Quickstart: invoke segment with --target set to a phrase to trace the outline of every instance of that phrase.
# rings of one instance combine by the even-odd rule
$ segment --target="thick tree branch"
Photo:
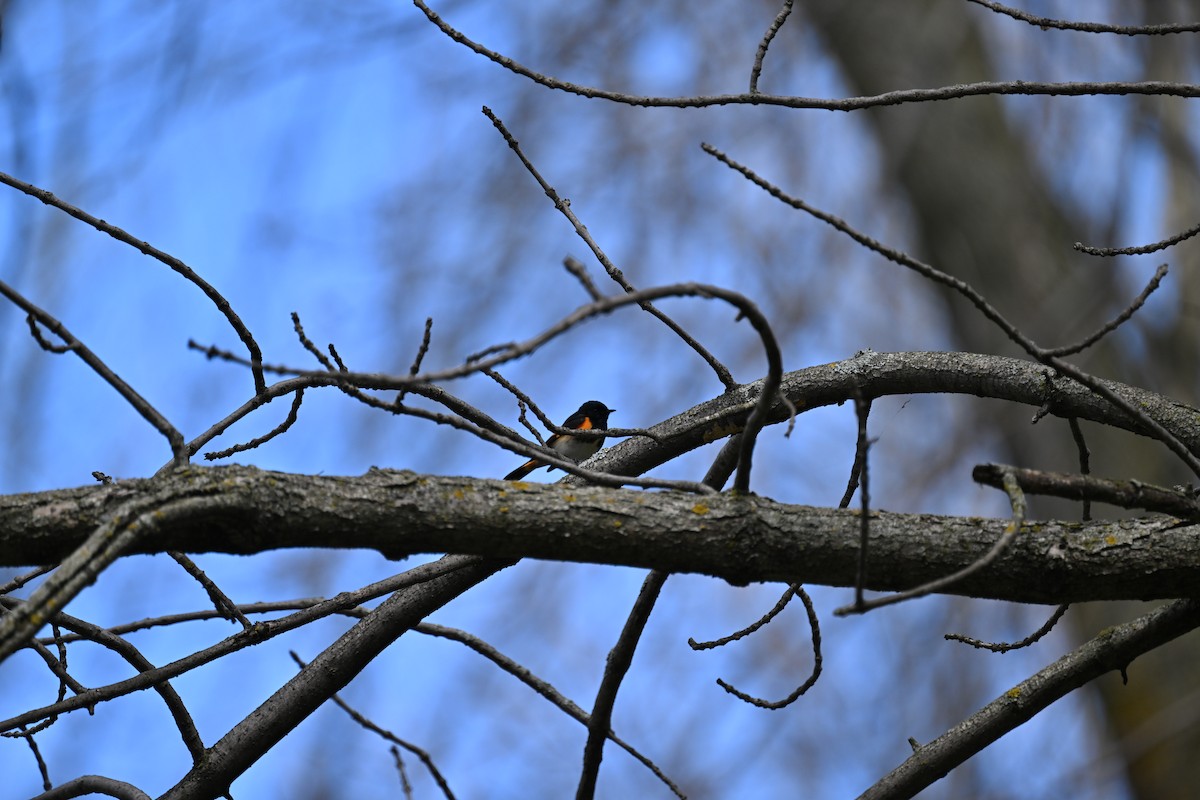
[[[857,512],[779,504],[760,497],[629,491],[559,485],[512,484],[500,481],[426,476],[408,472],[374,471],[358,478],[294,475],[230,467],[188,470],[173,478],[181,489],[210,491],[221,500],[199,507],[194,515],[169,519],[130,547],[128,553],[166,551],[251,553],[286,547],[373,548],[394,559],[417,553],[450,552],[500,559],[529,558],[599,563],[708,574],[739,584],[756,581],[854,586],[860,526]],[[994,565],[945,590],[952,594],[1042,603],[1194,596],[1200,586],[1200,542],[1194,530],[1169,517],[1092,523],[1046,522],[1028,525]],[[955,572],[983,556],[1001,535],[1008,521],[879,512],[872,520],[872,549],[867,589],[897,591]],[[0,497],[0,565],[50,562],[78,545],[110,507],[149,482],[131,481],[112,486]]]

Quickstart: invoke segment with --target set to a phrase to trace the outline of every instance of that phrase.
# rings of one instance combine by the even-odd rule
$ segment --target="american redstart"
[[[553,434],[545,444],[565,458],[577,463],[585,460],[597,452],[603,445],[603,437],[576,437],[569,434]],[[606,430],[609,414],[616,410],[607,408],[604,404],[594,400],[586,402],[562,424],[562,428],[581,430]],[[504,480],[519,480],[547,462],[534,457],[505,476]],[[551,465],[547,468],[553,470],[555,466]]]

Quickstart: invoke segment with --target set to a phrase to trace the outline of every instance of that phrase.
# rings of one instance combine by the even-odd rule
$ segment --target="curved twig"
[[[778,399],[778,389],[782,376],[782,356],[769,322],[754,303],[738,292],[703,283],[680,283],[636,291],[600,300],[584,305],[532,338],[496,346],[458,366],[432,372],[401,376],[378,373],[312,371],[277,365],[262,365],[265,371],[296,375],[295,382],[285,382],[269,387],[188,445],[190,450],[215,435],[246,414],[278,396],[303,385],[345,386],[369,390],[406,388],[413,393],[425,394],[427,386],[483,371],[527,355],[585,320],[625,306],[668,297],[696,297],[721,300],[737,308],[740,318],[746,318],[761,338],[769,371],[758,387],[752,411],[743,428],[742,449],[735,486],[738,491],[748,491],[752,454],[757,435],[767,420],[768,411]],[[525,444],[516,433],[493,422],[488,432],[476,426],[466,428],[517,453],[537,456],[559,468],[605,485],[636,483],[633,479],[610,475],[606,478],[580,470],[573,462],[551,456],[546,450]],[[245,364],[245,360],[234,354],[189,342],[190,348],[202,350],[208,357]],[[457,424],[451,418],[407,407],[403,412],[429,418],[440,423]],[[657,482],[643,485],[681,487],[681,482]],[[700,484],[689,483],[689,491],[701,491]],[[493,432],[503,428],[503,434]]]
[[[31,328],[40,344],[55,353],[73,352],[108,384],[113,387],[130,406],[166,438],[172,451],[172,467],[179,468],[186,466],[189,454],[184,445],[183,434],[152,405],[133,388],[109,368],[107,364],[77,338],[58,320],[31,302],[6,283],[0,279],[0,293],[38,322],[56,335],[66,346],[62,348],[52,346],[39,335],[31,321]]]
[[[1087,246],[1080,242],[1074,243],[1073,249],[1089,255],[1104,257],[1110,257],[1118,255],[1138,255],[1152,253],[1178,244],[1200,233],[1200,224],[1198,224],[1181,233],[1161,241],[1141,246],[1132,246],[1121,248],[1106,248]]]
[[[1011,544],[1020,532],[1025,521],[1027,510],[1026,500],[1015,476],[1010,469],[1003,472],[1002,485],[1009,497],[1012,508],[1012,520],[987,553],[972,563],[951,574],[925,583],[912,589],[867,600],[857,597],[855,603],[834,610],[836,616],[863,613],[878,608],[921,597],[941,590],[983,569],[995,561]]]
[[[119,228],[93,216],[47,191],[0,171],[0,181],[61,211],[159,261],[196,286],[207,296],[224,316],[250,353],[251,368],[256,392],[265,389],[265,380],[260,366],[262,358],[261,351],[253,336],[224,296],[182,261]]]
[[[549,683],[535,675],[524,666],[500,652],[482,639],[457,629],[430,623],[424,622],[415,627],[416,632],[460,642],[519,680],[575,720],[587,726],[591,717],[585,710],[563,695]],[[609,730],[606,736],[650,770],[678,797],[684,797],[681,791],[661,770],[654,762]]]
[[[1130,622],[1110,628],[1049,666],[1012,688],[932,742],[918,747],[910,758],[860,795],[859,800],[895,800],[914,797],[922,790],[1005,734],[1031,719],[1060,698],[1109,671],[1124,671],[1134,659],[1200,626],[1200,600],[1187,599],[1174,601]]]
[[[945,634],[943,639],[963,643],[979,649],[986,649],[993,652],[1004,653],[1032,645],[1049,633],[1070,607],[1070,604],[1060,604],[1045,623],[1029,636],[1017,642],[1007,643],[1008,642],[992,643],[959,634]]]
[[[1110,33],[1130,36],[1145,35],[1161,35],[1200,32],[1200,23],[1172,23],[1153,25],[1119,25],[1091,22],[1075,22],[1039,16],[1006,6],[991,0],[967,0],[995,12],[1043,29],[1052,29],[1093,33]]]
[[[1143,424],[1195,474],[1200,477],[1200,460],[1179,438],[1145,414],[1139,409],[1108,389],[1103,382],[1056,356],[1053,351],[1039,346],[1010,322],[971,285],[899,250],[888,247],[854,228],[844,221],[784,192],[779,188],[710,145],[702,143],[702,149],[780,201],[828,224],[868,249],[928,279],[952,289],[971,303],[987,319],[999,328],[1007,337],[1035,359],[1088,388]]]
[[[749,84],[749,93],[758,94],[758,81],[761,75],[764,59],[771,43],[778,32],[789,16],[793,9],[794,0],[784,0],[783,6],[766,31],[757,49],[751,72]]]
[[[808,678],[800,685],[785,697],[777,701],[769,701],[741,691],[722,679],[717,679],[717,683],[726,691],[746,703],[768,710],[779,710],[791,704],[815,685],[822,672],[823,658],[821,651],[821,636],[819,622],[813,602],[805,590],[798,585],[792,585],[788,591],[794,591],[800,597],[806,611],[810,627],[814,659],[813,668]]]
[[[573,212],[568,201],[561,198],[553,187],[547,182],[521,149],[517,141],[502,122],[488,107],[484,106],[482,110],[496,128],[527,170],[562,214],[569,220],[578,235],[594,254],[612,280],[629,294],[637,290],[624,276],[623,272],[611,261],[591,235],[586,227]],[[737,385],[727,367],[680,325],[665,313],[647,301],[638,304],[646,311],[661,321],[706,362],[727,390]]]
[[[683,97],[636,95],[581,85],[541,74],[472,40],[445,22],[421,0],[413,0],[414,4],[449,38],[502,67],[547,88],[585,97],[642,107],[701,108],[730,105],[765,105],[797,109],[847,111],[912,103],[945,101],[980,96],[1011,95],[1085,96],[1090,95],[1143,95],[1200,98],[1200,85],[1165,81],[1113,82],[990,81],[922,89],[897,90],[869,96],[832,99],[750,93]]]
[[[36,796],[31,800],[66,800],[92,794],[104,794],[119,800],[151,800],[150,796],[133,785],[126,782],[98,775],[89,775],[76,778]]]

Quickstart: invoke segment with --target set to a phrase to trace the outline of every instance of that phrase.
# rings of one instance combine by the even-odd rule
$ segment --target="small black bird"
[[[585,460],[597,452],[603,445],[603,437],[575,437],[568,434],[553,434],[545,444],[564,457],[577,463]],[[606,430],[609,414],[616,410],[608,408],[602,403],[594,400],[586,402],[562,424],[562,428],[581,430]],[[519,480],[547,462],[534,457],[505,476],[505,480]],[[549,465],[548,469],[553,470],[555,466]]]

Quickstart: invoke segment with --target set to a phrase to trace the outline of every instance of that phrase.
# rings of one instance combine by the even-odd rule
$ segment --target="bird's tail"
[[[512,481],[522,479],[543,464],[536,459],[531,459],[505,476],[504,480]]]

